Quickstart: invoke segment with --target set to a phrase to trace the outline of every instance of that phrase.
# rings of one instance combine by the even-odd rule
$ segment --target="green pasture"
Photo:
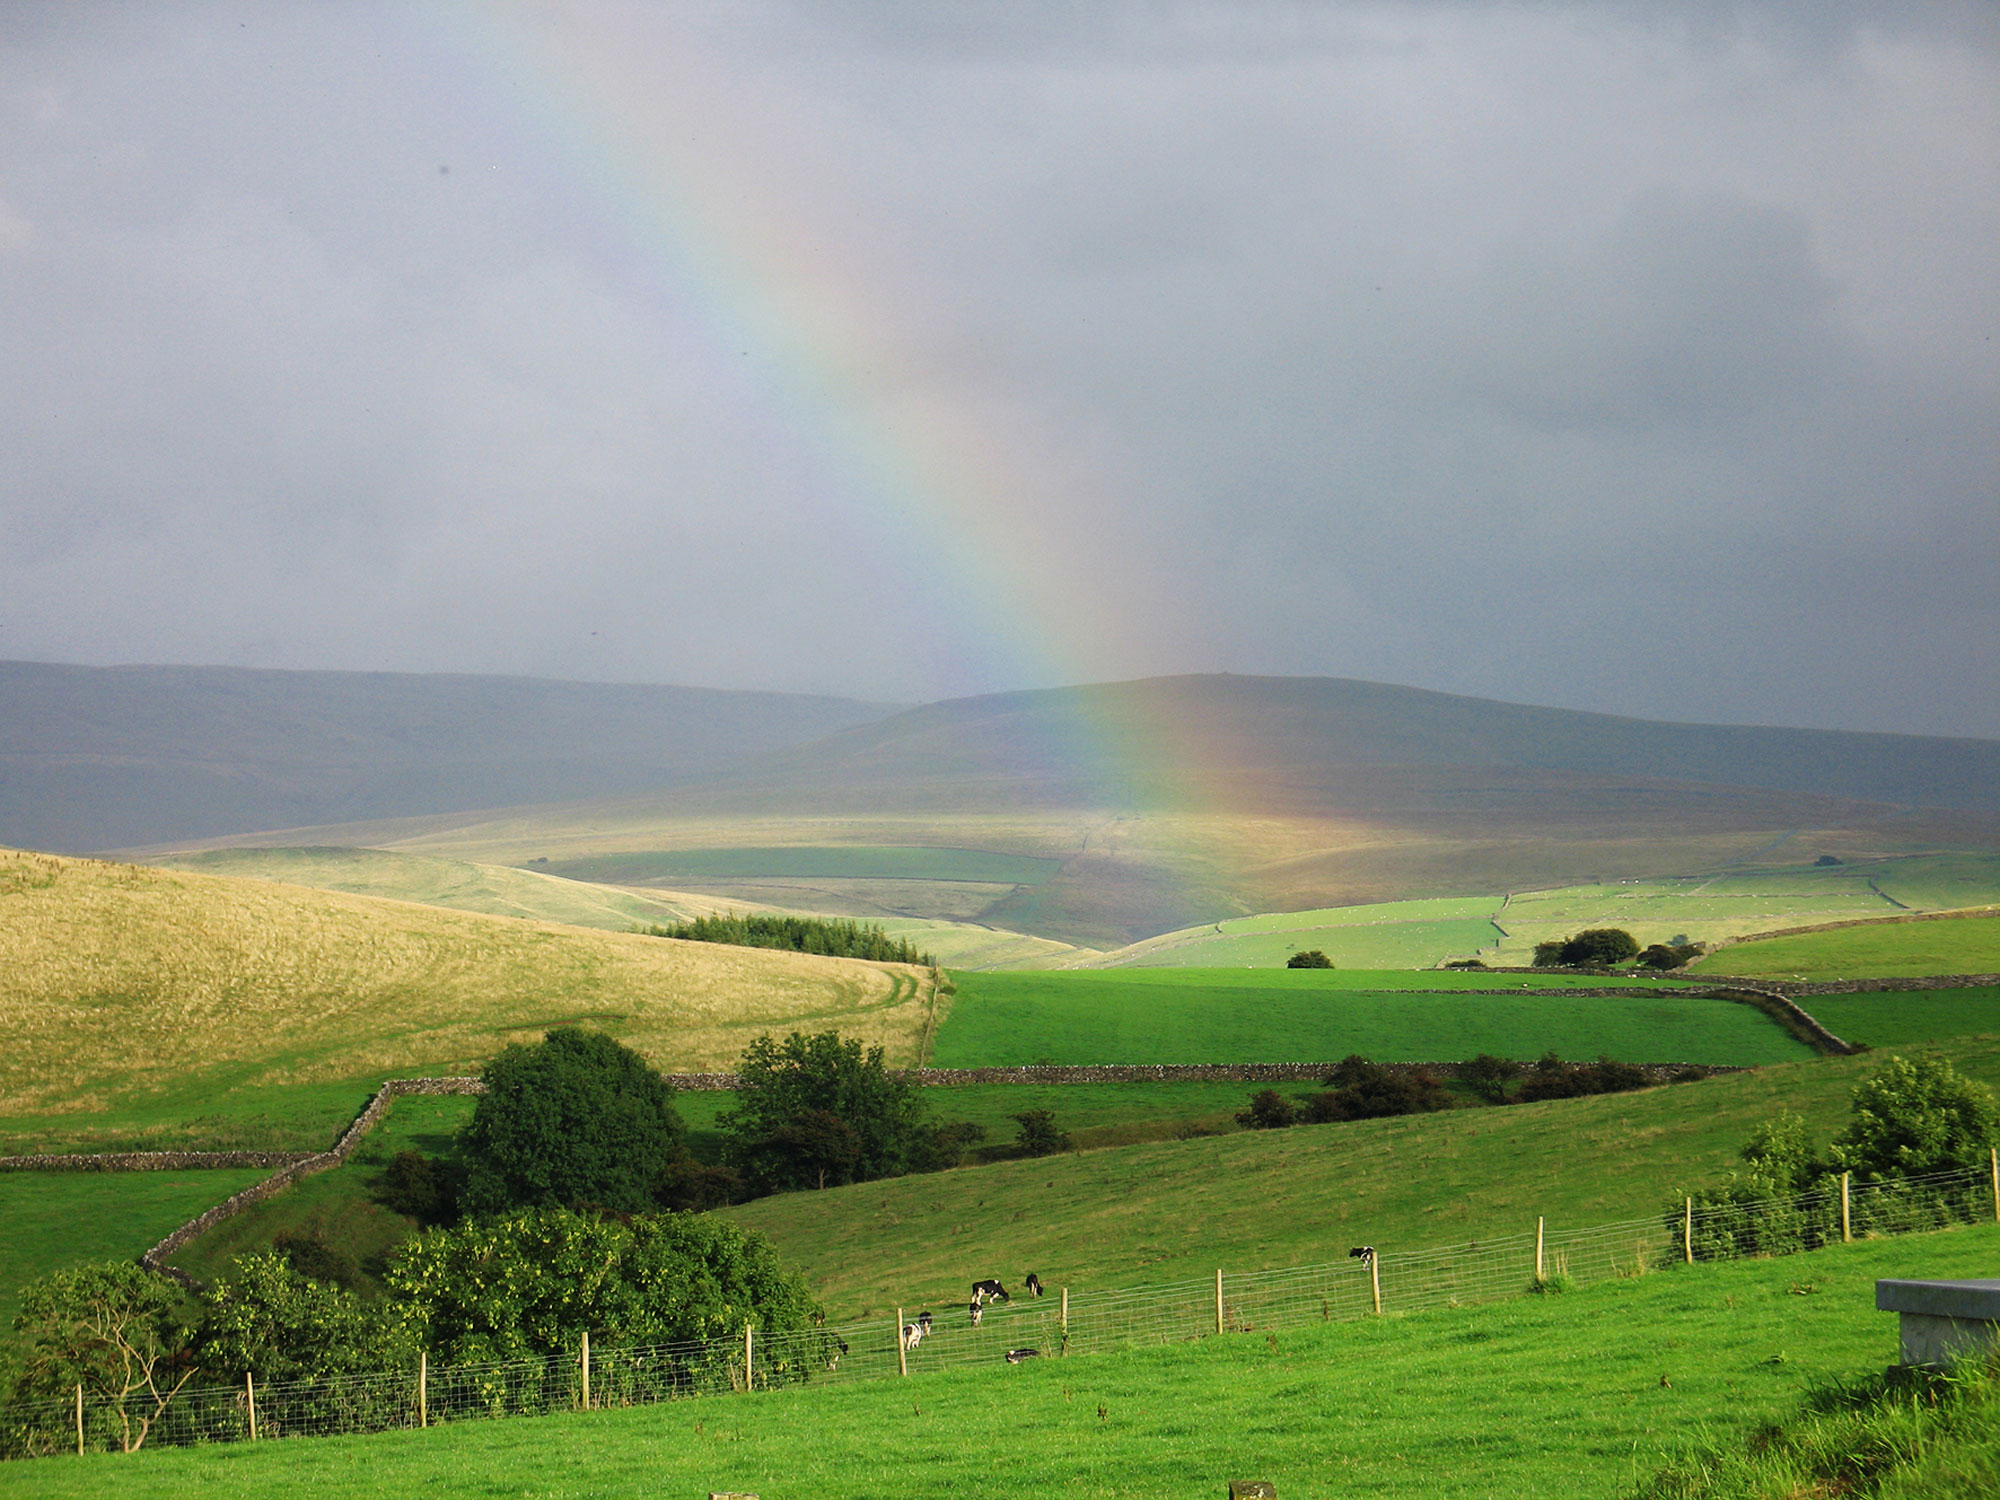
[[[1731,945],[1697,962],[1691,972],[1812,981],[2000,972],[2000,914],[1895,922],[1778,937]]]
[[[256,1168],[164,1172],[94,1173],[0,1172],[0,1352],[11,1350],[20,1287],[44,1275],[80,1261],[105,1258],[134,1259],[184,1222],[269,1174]],[[0,1378],[10,1361],[0,1356]]]
[[[141,1150],[254,1150],[315,1151],[328,1149],[381,1085],[379,1075],[333,1083],[275,1084],[250,1082],[252,1068],[214,1068],[193,1079],[168,1088],[121,1091],[94,1109],[35,1115],[0,1115],[0,1155]]]
[[[961,975],[951,1009],[938,1032],[933,1059],[941,1067],[1021,1065],[1047,1061],[1065,1064],[1237,1063],[1335,1060],[1355,1052],[1379,1061],[1461,1060],[1482,1052],[1528,1058],[1552,1050],[1567,1058],[1586,1059],[1608,1054],[1628,1061],[1757,1064],[1807,1057],[1809,1050],[1760,1013],[1729,1001],[1639,991],[1613,999],[1572,996],[1542,985],[1499,994],[1428,994],[1405,989],[1365,989],[1319,979],[1324,971],[1190,970],[995,972]],[[1133,972],[1159,976],[1151,982],[1132,983]],[[1233,983],[1238,974],[1258,976],[1255,983]],[[1490,986],[1511,976],[1485,976]]]
[[[1677,1193],[1730,1171],[1754,1126],[1783,1109],[1800,1113],[1821,1150],[1848,1118],[1850,1092],[1888,1053],[1771,1067],[1621,1095],[1229,1135],[984,1166],[761,1200],[726,1211],[770,1236],[841,1318],[961,1300],[968,1280],[1035,1270],[1047,1283],[1097,1286],[1212,1276],[1215,1269],[1281,1266],[1337,1259],[1355,1243],[1409,1250],[1532,1230],[1539,1215],[1555,1227],[1598,1225],[1651,1215]],[[1905,1049],[1912,1055],[1944,1055],[1969,1076],[2000,1086],[2000,1038],[1981,1037]]]
[[[878,879],[1035,885],[1059,871],[1062,861],[976,849],[906,846],[817,846],[736,847],[632,852],[535,863],[533,869],[572,879],[617,884],[639,884],[672,880],[841,879]]]
[[[1813,1386],[1877,1369],[1894,1357],[1895,1321],[1872,1306],[1877,1277],[1981,1275],[2000,1251],[2000,1230],[1979,1228],[1833,1247],[1791,1258],[1681,1268],[1548,1297],[1270,1332],[1260,1330],[1121,1352],[670,1404],[381,1434],[25,1461],[0,1468],[0,1492],[45,1497],[265,1497],[306,1493],[329,1500],[436,1494],[571,1496],[755,1493],[769,1499],[1063,1496],[1135,1499],[1222,1495],[1230,1479],[1268,1479],[1282,1496],[1612,1497],[1627,1493],[1697,1437],[1739,1438],[1790,1415]]]
[[[2000,1035],[2000,986],[1928,991],[1802,997],[1803,1007],[1843,1040],[1876,1048],[1900,1047],[1970,1035]]]

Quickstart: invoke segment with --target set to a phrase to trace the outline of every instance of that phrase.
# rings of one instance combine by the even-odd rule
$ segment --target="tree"
[[[1535,945],[1532,962],[1532,966],[1538,968],[1562,966],[1565,940],[1556,939],[1539,942]]]
[[[860,1043],[830,1031],[809,1036],[794,1032],[779,1043],[766,1034],[753,1041],[741,1057],[737,1107],[718,1116],[730,1162],[764,1190],[815,1188],[897,1175],[910,1170],[921,1153],[922,1137],[933,1125],[914,1087],[888,1075],[881,1046],[864,1052]]]
[[[1521,1065],[1515,1061],[1482,1052],[1459,1067],[1459,1077],[1474,1094],[1491,1104],[1506,1104],[1508,1085],[1521,1073]]]
[[[1317,1123],[1378,1118],[1442,1110],[1451,1107],[1450,1096],[1436,1078],[1423,1068],[1406,1071],[1372,1063],[1357,1054],[1344,1059],[1326,1080],[1330,1090],[1307,1096],[1306,1122]]]
[[[400,1327],[375,1315],[349,1290],[312,1279],[274,1252],[238,1258],[233,1276],[214,1288],[196,1335],[193,1353],[206,1378],[235,1385],[251,1372],[260,1383],[279,1383],[337,1375],[369,1373],[408,1364],[416,1352]]]
[[[1853,1089],[1851,1122],[1828,1149],[1833,1170],[1850,1172],[1863,1181],[1901,1178],[1985,1164],[2000,1134],[2000,1112],[1990,1088],[1960,1075],[1946,1060],[1923,1059],[1913,1062],[1898,1056]]]
[[[1758,1125],[1739,1153],[1753,1181],[1765,1187],[1771,1196],[1804,1191],[1822,1170],[1812,1150],[1803,1118],[1792,1112],[1780,1112],[1777,1116]]]
[[[28,1348],[24,1367],[13,1394],[16,1401],[44,1403],[53,1411],[81,1385],[95,1421],[103,1426],[98,1439],[111,1438],[125,1453],[139,1450],[170,1400],[193,1375],[196,1367],[188,1353],[182,1289],[164,1277],[131,1262],[91,1262],[54,1273],[23,1287],[14,1326]],[[23,1433],[29,1451],[52,1451],[50,1432]]]
[[[1286,966],[1290,969],[1332,969],[1336,967],[1322,950],[1313,949],[1293,953],[1288,959]]]
[[[1029,1157],[1040,1157],[1056,1154],[1071,1148],[1071,1137],[1055,1126],[1052,1112],[1047,1110],[1032,1110],[1011,1115],[1018,1128],[1015,1149],[1018,1155]]]
[[[518,1206],[599,1206],[628,1213],[652,1207],[652,1190],[680,1149],[686,1128],[672,1105],[672,1088],[637,1053],[601,1033],[561,1027],[533,1046],[509,1045],[483,1071],[487,1087],[460,1142],[467,1162],[464,1205],[473,1212],[495,1212]]]
[[[1639,945],[1628,931],[1614,928],[1585,929],[1570,938],[1562,945],[1560,961],[1563,966],[1613,967],[1630,961],[1639,953]]]
[[[1265,1089],[1254,1093],[1247,1108],[1234,1115],[1237,1123],[1251,1129],[1269,1129],[1289,1127],[1295,1123],[1298,1113],[1293,1103],[1273,1089]]]
[[[1664,971],[1682,968],[1705,951],[1704,945],[1682,942],[1677,943],[1649,945],[1637,955],[1637,964],[1641,967]]]
[[[613,1219],[554,1209],[530,1209],[489,1220],[430,1230],[406,1243],[385,1272],[393,1315],[448,1362],[463,1363],[572,1353],[585,1332],[604,1344],[650,1345],[739,1334],[747,1324],[769,1333],[813,1327],[821,1312],[802,1278],[783,1267],[768,1239],[719,1216],[670,1213]]]

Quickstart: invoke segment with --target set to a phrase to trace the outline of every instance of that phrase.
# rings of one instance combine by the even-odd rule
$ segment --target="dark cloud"
[[[1272,4],[600,7],[457,25],[400,6],[32,10],[0,53],[0,656],[521,672],[928,697],[1047,679],[1209,669],[1335,674],[1660,716],[2000,735],[2000,510],[1991,162],[2000,146],[1995,14],[1986,6]]]

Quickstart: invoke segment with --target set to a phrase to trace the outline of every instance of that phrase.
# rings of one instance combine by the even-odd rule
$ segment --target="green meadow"
[[[1230,1063],[1334,1060],[1355,1052],[1379,1061],[1461,1060],[1481,1052],[1528,1058],[1550,1050],[1578,1060],[1608,1055],[1631,1061],[1757,1064],[1793,1060],[1810,1051],[1756,1011],[1732,1002],[1639,990],[1613,999],[1568,995],[1559,987],[1526,984],[1509,976],[1483,976],[1488,987],[1509,986],[1508,994],[1430,993],[1367,984],[1372,977],[1342,971],[1137,969],[964,974],[936,1040],[934,1063],[942,1067],[1055,1063]]]
[[[1895,1353],[1895,1320],[1872,1307],[1877,1277],[1982,1275],[2000,1252],[2000,1229],[1986,1227],[1840,1246],[1784,1259],[1679,1268],[1570,1292],[1418,1314],[1228,1335],[1108,1354],[1001,1364],[840,1385],[355,1437],[238,1444],[21,1462],[0,1467],[0,1492],[45,1497],[259,1497],[308,1493],[325,1500],[369,1500],[425,1493],[558,1496],[760,1494],[765,1500],[958,1496],[1177,1497],[1222,1494],[1231,1479],[1266,1479],[1284,1496],[1623,1496],[1700,1438],[1734,1441],[1790,1415],[1813,1387],[1879,1368]]]
[[[1806,1008],[1835,1034],[1848,1042],[1878,1048],[1898,1047],[1967,1035],[2000,1035],[2000,986],[1928,991],[1803,997]]]
[[[1697,962],[1692,971],[1696,976],[1705,971],[1739,976],[1812,981],[2000,972],[2000,913],[1909,922],[1891,922],[1774,937],[1729,946]]]

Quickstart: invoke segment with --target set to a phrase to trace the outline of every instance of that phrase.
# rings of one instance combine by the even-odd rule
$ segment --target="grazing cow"
[[[1030,1271],[1025,1278],[1025,1287],[1032,1296],[1039,1297],[1043,1295],[1044,1288],[1039,1278],[1034,1272]]]
[[[975,1328],[979,1327],[983,1314],[983,1307],[981,1302],[976,1299],[969,1304],[969,1310],[971,1325]]]
[[[1011,1296],[997,1279],[988,1279],[973,1284],[972,1292],[974,1300],[982,1302],[988,1300],[999,1302],[1011,1302]]]
[[[1005,1359],[1008,1364],[1015,1365],[1032,1358],[1039,1357],[1040,1353],[1038,1349],[1030,1347],[1013,1349],[1006,1352]]]
[[[913,1351],[918,1347],[928,1330],[920,1321],[903,1325],[902,1332],[902,1346],[905,1351]]]
[[[836,1340],[836,1348],[828,1359],[825,1367],[828,1372],[832,1372],[836,1370],[841,1358],[850,1351],[846,1340]]]
[[[923,1336],[929,1336],[932,1330],[933,1316],[929,1310],[924,1310],[917,1320]]]
[[[1348,1253],[1348,1258],[1358,1259],[1364,1268],[1370,1266],[1376,1258],[1376,1250],[1371,1246],[1352,1247]]]

